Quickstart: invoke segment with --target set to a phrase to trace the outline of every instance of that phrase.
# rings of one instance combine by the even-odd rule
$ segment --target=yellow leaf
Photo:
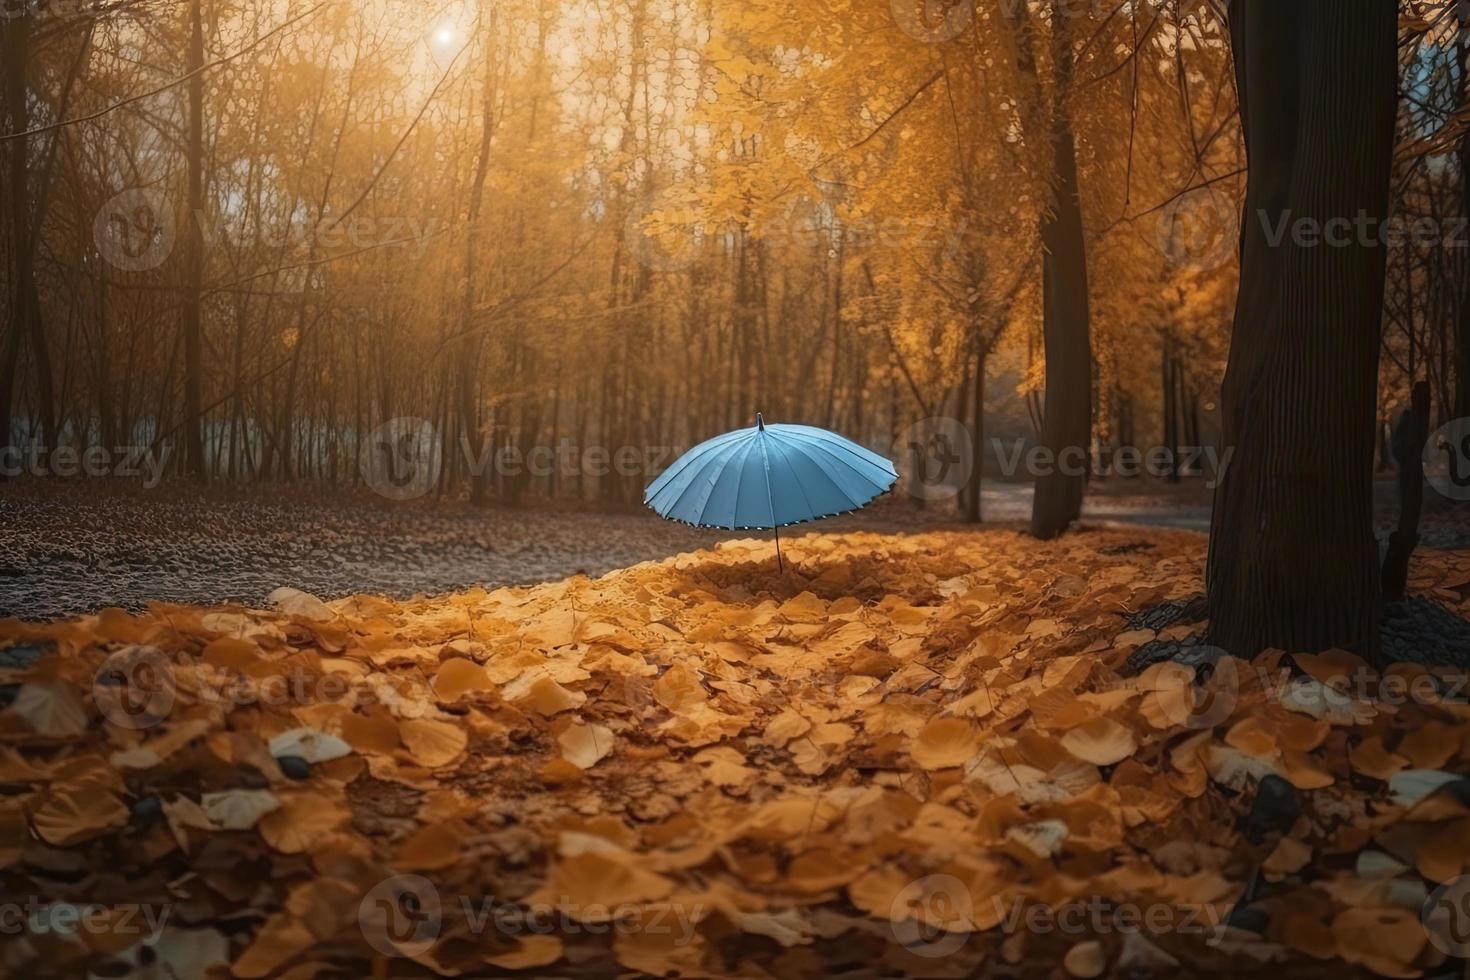
[[[966,720],[958,718],[945,718],[929,722],[910,745],[910,754],[919,765],[928,770],[934,770],[962,766],[974,760],[982,743],[978,730]]]
[[[612,752],[615,740],[611,729],[597,724],[576,724],[569,727],[558,736],[558,742],[561,746],[563,757],[581,769],[589,769]]]
[[[428,768],[439,768],[455,760],[465,749],[468,737],[464,729],[457,724],[431,719],[408,719],[400,724],[400,735],[406,749],[418,763]]]
[[[1137,747],[1133,732],[1122,724],[1107,718],[1097,718],[1067,732],[1061,739],[1063,747],[1078,759],[1100,766],[1115,764],[1132,755]]]

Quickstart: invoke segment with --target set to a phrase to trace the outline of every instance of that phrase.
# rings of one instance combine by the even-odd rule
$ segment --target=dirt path
[[[584,572],[591,575],[708,546],[733,535],[678,526],[647,513],[601,514],[567,510],[477,509],[455,504],[397,504],[374,498],[164,487],[149,492],[124,484],[31,481],[0,486],[0,616],[40,619],[115,606],[138,610],[148,601],[258,603],[277,586],[289,585],[329,599],[361,591],[403,599],[416,593],[437,594],[477,585],[528,584]],[[1209,493],[1198,482],[1180,487],[1139,483],[1106,484],[1087,500],[1085,518],[1092,524],[1149,526],[1198,531],[1209,529]],[[811,528],[824,533],[851,530],[901,531],[955,526],[953,504],[939,501],[920,511],[906,498],[885,498],[866,511]],[[984,505],[987,522],[1022,522],[1029,516],[1031,487],[997,483],[986,488]],[[1470,547],[1470,530],[1434,511],[1425,525],[1427,547]],[[1380,526],[1389,526],[1391,494],[1381,506]]]

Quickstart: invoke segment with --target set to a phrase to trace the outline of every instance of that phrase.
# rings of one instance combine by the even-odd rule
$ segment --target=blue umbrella
[[[645,491],[645,503],[662,517],[709,529],[775,529],[778,564],[781,568],[778,528],[821,519],[856,510],[891,489],[899,477],[892,463],[849,440],[825,430],[809,426],[766,424],[758,413],[756,426],[721,435],[690,450],[663,472]]]

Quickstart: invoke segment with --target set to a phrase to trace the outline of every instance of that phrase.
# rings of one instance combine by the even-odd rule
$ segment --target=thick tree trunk
[[[1085,469],[1091,430],[1092,383],[1087,260],[1079,191],[1075,145],[1069,122],[1060,117],[1056,137],[1056,202],[1043,225],[1044,269],[1045,398],[1040,443],[1049,450],[1056,465],[1037,476],[1030,533],[1039,539],[1052,539],[1065,532],[1079,516],[1086,479]]]
[[[1456,384],[1454,409],[1456,417],[1470,416],[1470,269],[1461,268],[1460,298],[1456,327]],[[1460,64],[1460,81],[1457,108],[1462,112],[1470,103],[1470,78],[1465,74],[1470,64],[1470,7],[1458,3],[1456,7],[1461,39],[1457,47]],[[1470,129],[1461,136],[1458,152],[1462,216],[1470,216]]]
[[[1042,225],[1044,293],[1045,395],[1040,441],[1050,452],[1055,465],[1037,475],[1030,533],[1039,539],[1052,539],[1065,532],[1081,513],[1092,421],[1092,364],[1087,260],[1075,141],[1063,96],[1058,96],[1053,109],[1052,136],[1055,200]],[[1073,56],[1066,18],[1058,17],[1054,42],[1059,92],[1065,94],[1070,86]]]
[[[1269,646],[1305,652],[1341,646],[1377,656],[1379,577],[1372,518],[1372,482],[1377,373],[1386,255],[1376,236],[1352,232],[1332,245],[1290,232],[1299,221],[1330,231],[1329,221],[1380,222],[1387,216],[1397,94],[1396,5],[1392,0],[1234,0],[1230,18],[1250,169],[1239,300],[1222,398],[1224,445],[1235,452],[1217,494],[1207,574],[1213,642],[1237,655],[1250,656]],[[1284,220],[1288,233],[1275,241]]]

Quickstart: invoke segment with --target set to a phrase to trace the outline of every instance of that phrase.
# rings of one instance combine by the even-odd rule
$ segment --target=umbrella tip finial
[[[763,431],[765,427],[763,419],[763,413],[758,412],[756,417],[757,425],[758,429]]]

